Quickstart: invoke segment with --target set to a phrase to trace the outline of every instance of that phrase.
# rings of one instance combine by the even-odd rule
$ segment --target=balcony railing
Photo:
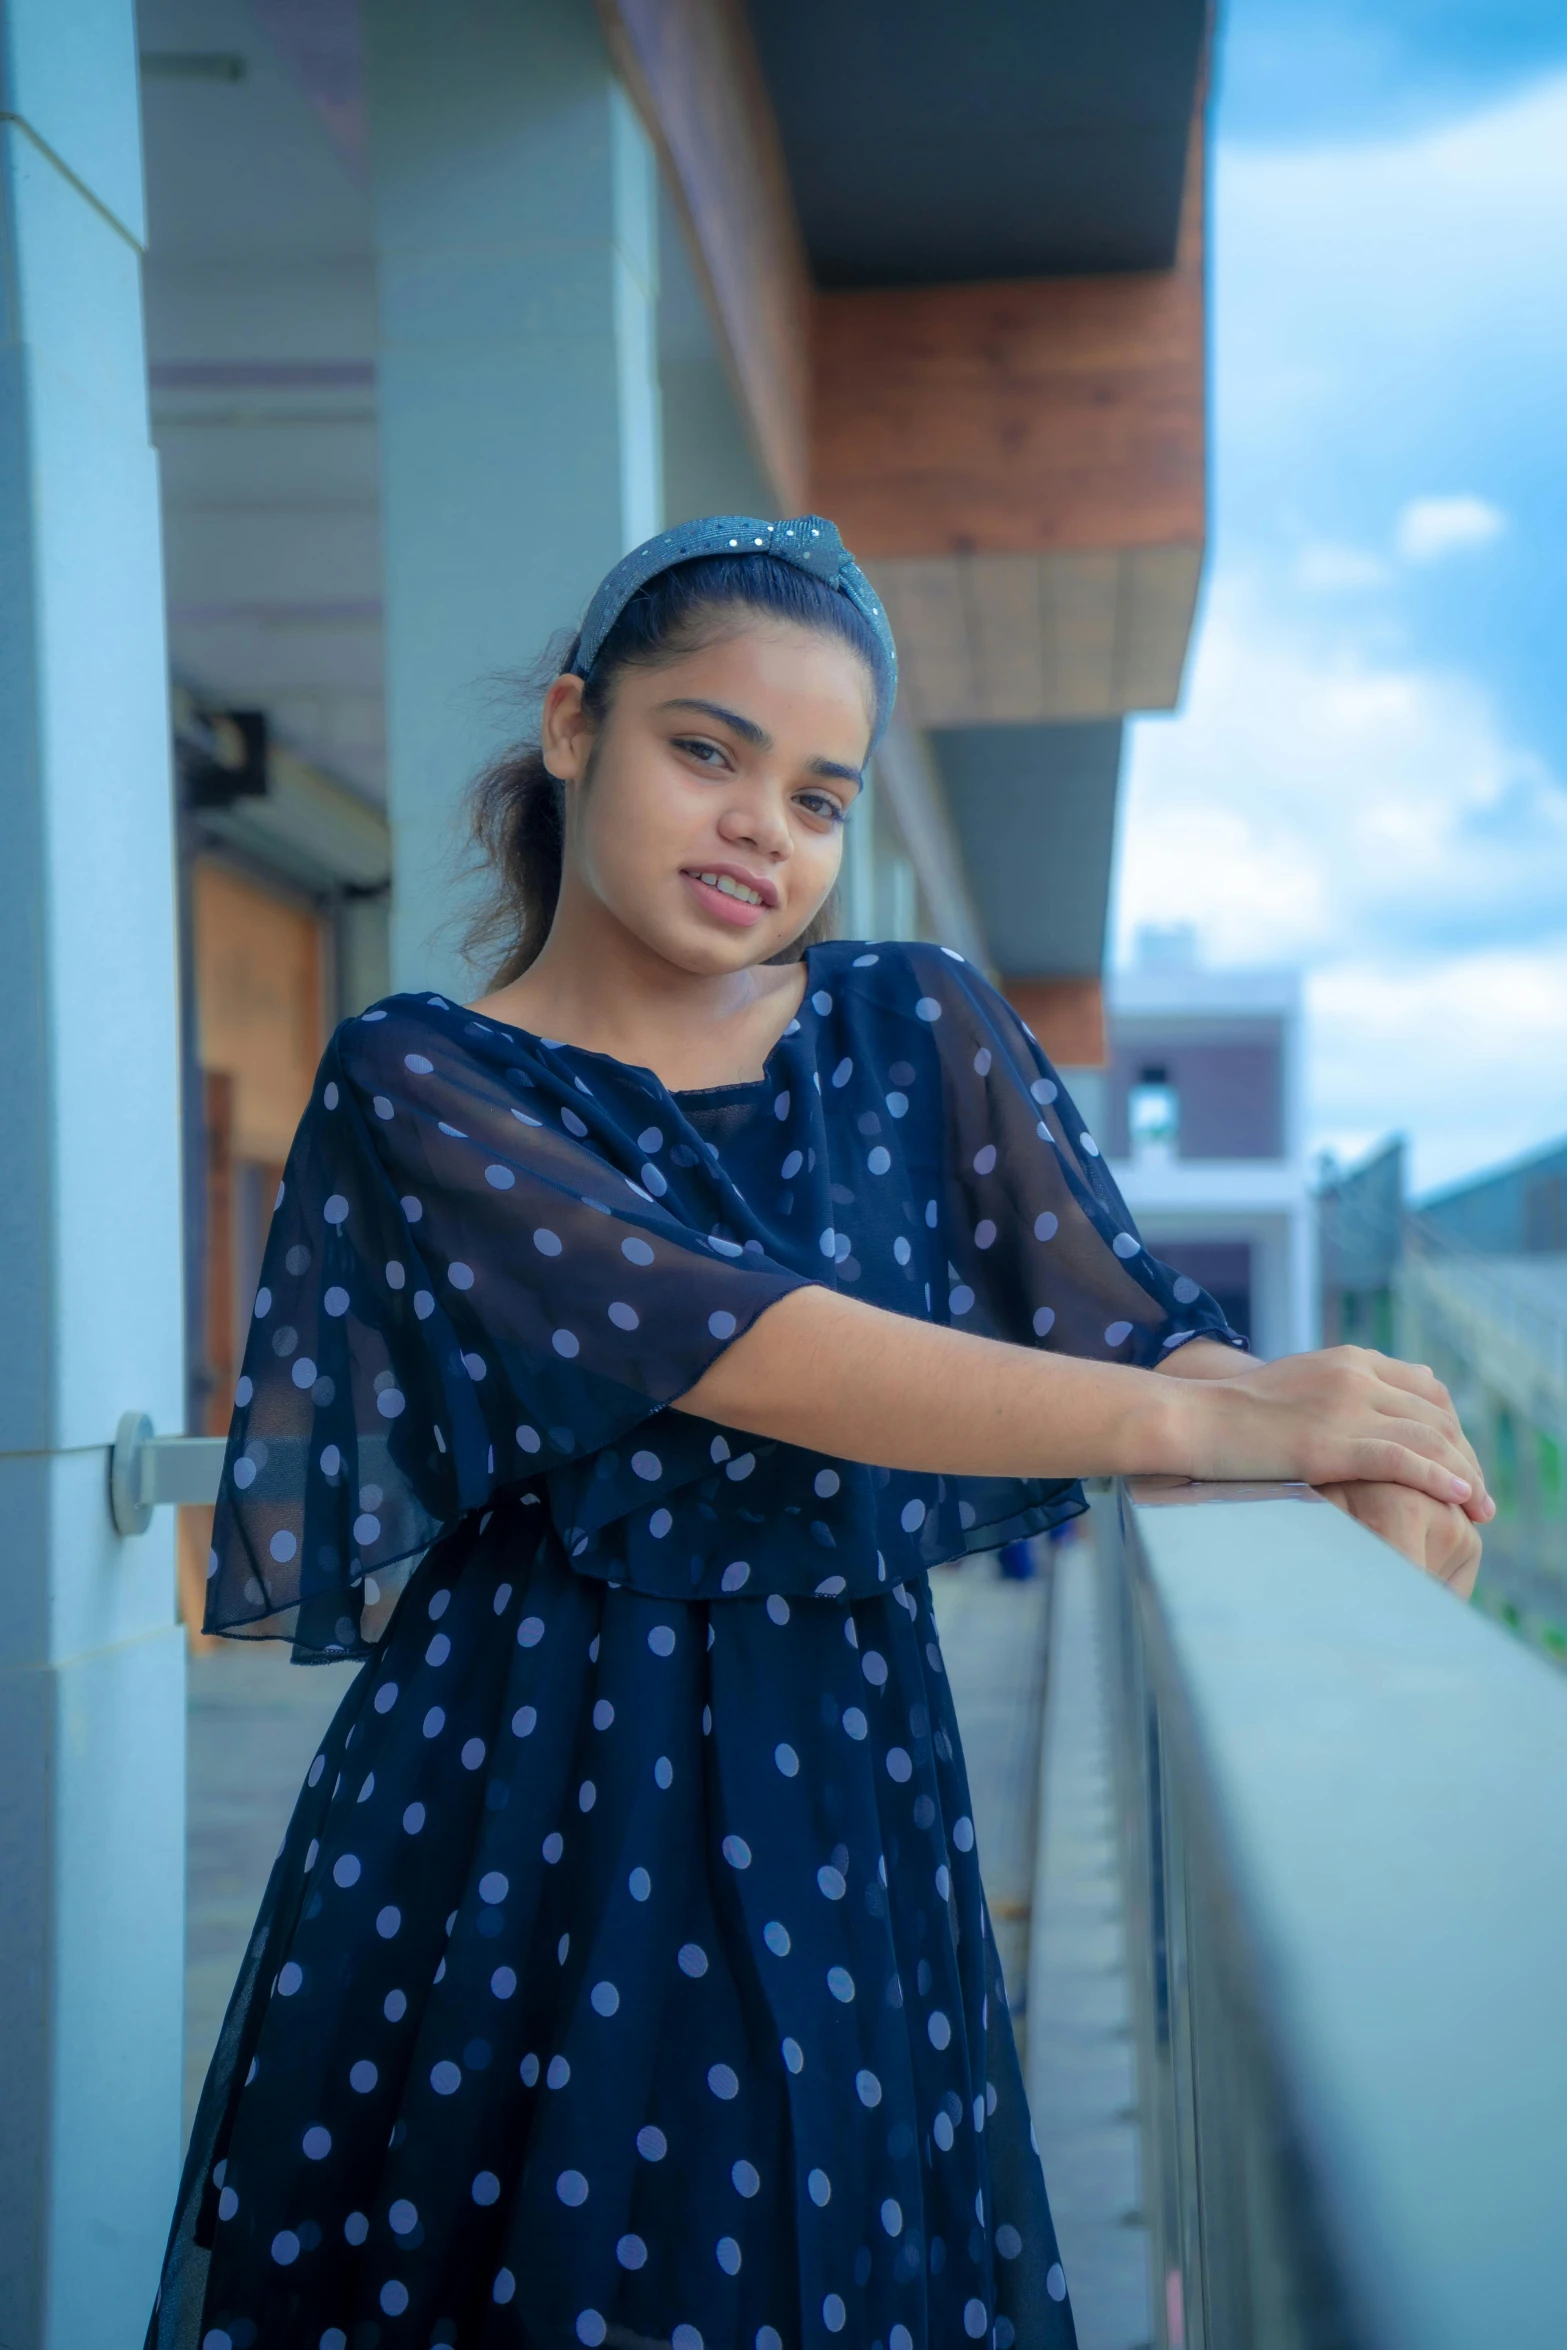
[[[1099,1546],[1123,1830],[1157,2336],[1161,2350],[1543,2350],[1567,2340],[1567,2029],[1567,1690],[1560,1677],[1329,1506],[1298,1490],[1167,1486],[1142,1481],[1119,1496],[1118,1526]]]

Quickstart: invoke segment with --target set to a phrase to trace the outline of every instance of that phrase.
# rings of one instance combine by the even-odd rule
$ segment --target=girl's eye
[[[831,795],[823,793],[805,793],[798,796],[798,803],[810,814],[834,823],[844,822],[846,812]]]
[[[722,763],[724,754],[718,745],[709,740],[698,738],[674,738],[674,747],[705,764]]]

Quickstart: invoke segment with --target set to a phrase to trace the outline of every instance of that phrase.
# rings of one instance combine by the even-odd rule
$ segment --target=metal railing
[[[1560,2026],[1567,1951],[1567,1686],[1530,1654],[1305,1490],[1172,1486],[1142,1480],[1120,1494],[1119,1526],[1101,1571],[1112,1645],[1145,2156],[1159,2350],[1553,2350],[1567,2335],[1560,2264],[1567,2205],[1567,2037]]]

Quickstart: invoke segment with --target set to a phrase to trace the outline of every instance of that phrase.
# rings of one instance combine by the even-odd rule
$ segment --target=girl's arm
[[[1149,1472],[1222,1480],[1372,1481],[1407,1486],[1480,1520],[1492,1514],[1479,1468],[1440,1384],[1427,1370],[1349,1346],[1261,1365],[1231,1356],[1232,1376],[1219,1377],[1203,1362],[1178,1377],[1011,1345],[884,1311],[818,1285],[797,1290],[770,1307],[673,1406],[733,1428],[859,1461],[935,1473],[1045,1479]]]

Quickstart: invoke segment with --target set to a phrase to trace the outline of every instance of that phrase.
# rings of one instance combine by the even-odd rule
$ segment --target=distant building
[[[1069,1072],[1139,1226],[1153,1251],[1209,1288],[1261,1356],[1273,1357],[1315,1344],[1317,1329],[1314,1223],[1304,1142],[1301,991],[1298,974],[1286,969],[1213,969],[1200,966],[1190,930],[1142,932],[1135,965],[1107,981],[1108,1059],[1105,1069]]]
[[[1395,1290],[1404,1237],[1406,1148],[1403,1137],[1395,1137],[1353,1168],[1339,1169],[1331,1160],[1324,1162],[1318,1199],[1323,1344],[1360,1344],[1386,1352],[1395,1352]]]

